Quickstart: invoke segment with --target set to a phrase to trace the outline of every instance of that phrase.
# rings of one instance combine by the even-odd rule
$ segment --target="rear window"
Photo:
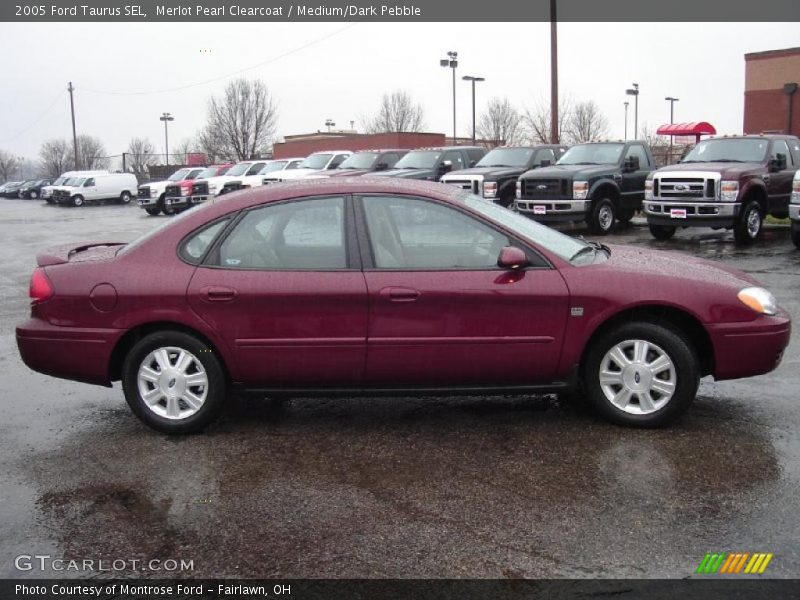
[[[189,236],[181,245],[179,252],[180,256],[187,262],[191,264],[199,264],[202,260],[207,251],[228,222],[230,218],[225,218],[221,220],[211,224]]]

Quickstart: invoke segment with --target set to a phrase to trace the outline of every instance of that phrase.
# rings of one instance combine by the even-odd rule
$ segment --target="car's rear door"
[[[366,287],[354,244],[348,243],[353,221],[350,200],[342,195],[268,204],[245,212],[216,245],[192,278],[188,291],[189,305],[226,341],[234,356],[238,375],[248,387],[269,389],[280,388],[302,389],[361,386],[363,376],[367,327]]]
[[[497,267],[498,254],[503,246],[518,244],[506,234],[453,207],[419,198],[384,195],[357,198],[359,233],[369,300],[366,383],[370,387],[422,388],[431,387],[507,386],[551,381],[558,362],[568,307],[567,288],[560,274],[539,257],[537,266],[518,272],[507,272]]]

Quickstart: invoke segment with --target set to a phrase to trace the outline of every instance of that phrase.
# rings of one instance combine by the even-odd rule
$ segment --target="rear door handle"
[[[414,302],[420,297],[421,293],[417,289],[402,287],[388,287],[382,289],[379,293],[380,296],[392,302]]]
[[[233,300],[237,296],[237,292],[235,289],[218,286],[205,287],[203,291],[203,295],[208,301],[217,302],[225,302]]]

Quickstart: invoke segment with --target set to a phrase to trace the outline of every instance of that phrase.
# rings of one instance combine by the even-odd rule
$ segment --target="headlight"
[[[209,192],[211,193],[215,193],[217,189],[218,186],[215,184],[210,184],[209,187]]]
[[[739,189],[739,185],[738,181],[722,181],[720,187],[720,200],[726,202],[735,202],[738,195]]]
[[[496,196],[497,188],[497,182],[483,182],[483,196],[486,198],[493,198]]]
[[[517,199],[518,199],[522,197],[521,192],[522,188],[522,184],[521,181],[517,181],[515,187],[515,195]]]
[[[653,200],[653,190],[654,184],[652,179],[645,179],[644,198],[646,200]]]
[[[758,287],[749,287],[741,290],[737,295],[740,301],[752,309],[759,314],[776,315],[778,308],[774,295],[765,289]]]
[[[791,198],[791,203],[796,204],[800,204],[800,179],[795,179],[793,183]]]
[[[574,181],[573,184],[573,199],[578,200],[582,200],[587,198],[588,192],[588,182],[584,181]]]

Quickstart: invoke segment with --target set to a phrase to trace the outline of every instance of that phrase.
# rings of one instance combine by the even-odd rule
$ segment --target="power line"
[[[213,78],[193,83],[171,88],[143,91],[118,91],[98,90],[86,88],[82,88],[83,91],[92,93],[101,94],[123,96],[128,96],[158,94],[179,91],[212,83],[267,65],[317,44],[341,33],[357,25],[359,23],[352,23],[348,25],[322,37],[315,39],[293,49],[253,65]]]
[[[53,108],[64,95],[64,91],[62,89],[56,96],[52,102],[34,121],[11,137],[1,140],[5,143],[15,140],[25,133],[41,121]]]

